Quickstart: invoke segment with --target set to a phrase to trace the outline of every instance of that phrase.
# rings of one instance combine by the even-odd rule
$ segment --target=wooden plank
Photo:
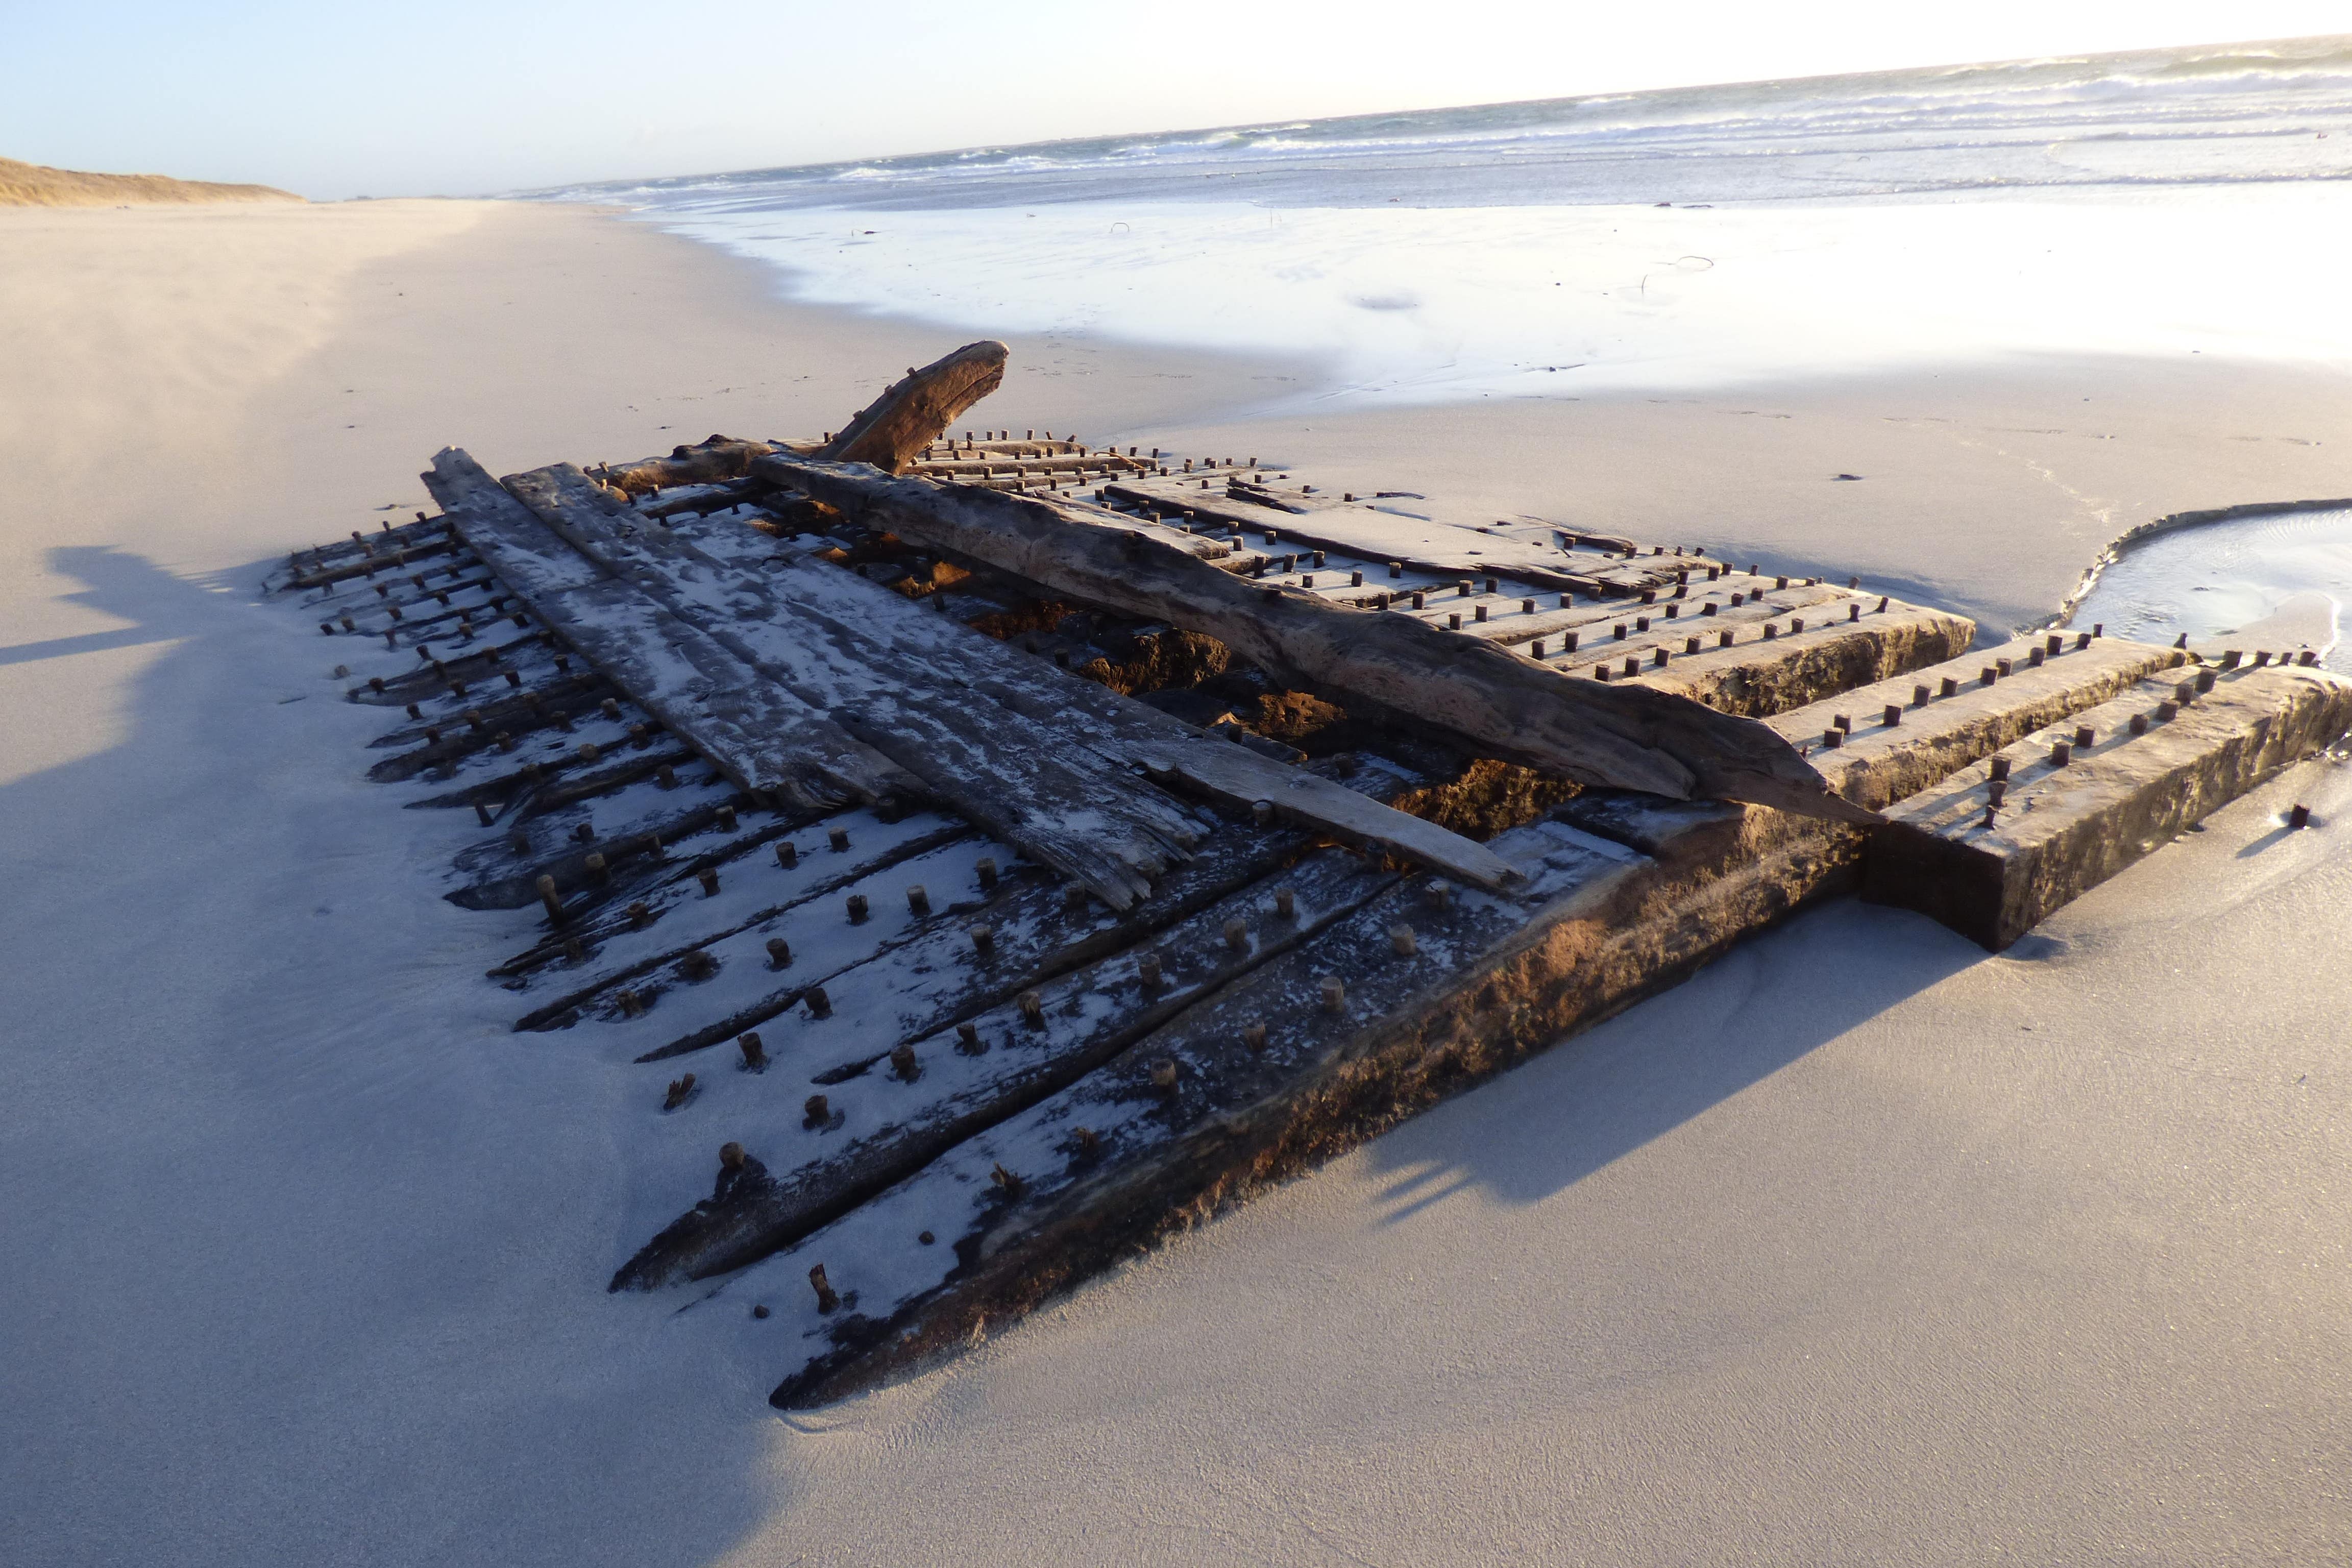
[[[677,734],[691,742],[738,785],[756,794],[773,793],[803,808],[919,795],[918,780],[774,685],[715,640],[566,543],[459,449],[439,453],[425,480],[467,540],[549,626]]]
[[[2055,910],[2123,870],[2281,768],[2337,740],[2352,723],[2352,682],[2315,669],[2273,667],[2221,677],[2208,693],[2198,691],[2199,679],[2150,678],[2121,696],[2015,743],[1894,808],[1873,837],[1864,888],[1866,898],[1920,910],[1995,952],[2011,944]],[[1996,763],[2007,765],[1996,808],[1991,773]]]
[[[767,679],[921,781],[928,791],[1045,864],[1086,883],[1117,908],[1134,902],[1198,838],[1198,828],[1181,809],[1102,759],[1070,751],[1053,731],[980,700],[956,675],[928,669],[824,607],[824,597],[856,586],[883,593],[850,574],[824,572],[818,592],[796,597],[781,593],[775,574],[736,570],[669,530],[642,529],[568,465],[509,478],[507,486],[549,521],[668,610],[701,629]],[[967,633],[976,656],[993,649],[977,634]]]
[[[1849,616],[1832,616],[1825,625],[1809,616],[1804,630],[1765,640],[1736,642],[1732,647],[1708,646],[1709,637],[1695,654],[1675,647],[1663,667],[1654,661],[1663,646],[1654,626],[1651,662],[1631,683],[1691,699],[1722,711],[1759,719],[1841,691],[1950,658],[1968,647],[1975,636],[1975,623],[1952,613],[1886,600],[1882,609],[1849,598],[1841,606]]]
[[[2045,635],[2036,635],[1855,689],[1769,718],[1767,722],[1800,747],[1839,795],[1879,811],[2060,720],[2112,700],[2147,676],[2185,663],[2186,657],[2175,650],[2115,638],[2096,638],[2079,647],[2070,636],[2053,656]],[[1825,732],[1837,730],[1843,738],[1834,749],[1822,744]],[[1885,721],[1889,708],[1897,714],[1895,725]]]
[[[870,582],[788,549],[779,550],[763,541],[762,575],[771,587],[846,636],[859,634],[920,668],[953,670],[964,702],[975,694],[1051,731],[1065,749],[1072,741],[1101,756],[1125,776],[1134,771],[1245,812],[1266,801],[1282,816],[1355,845],[1375,846],[1447,875],[1491,887],[1508,876],[1508,867],[1474,841],[1394,809],[1366,793],[1236,746],[1141,702],[1062,672]]]
[[[1678,552],[1627,560],[1618,558],[1634,548],[1630,542],[1539,525],[1457,522],[1442,518],[1418,496],[1360,496],[1349,500],[1321,487],[1303,493],[1230,476],[1202,489],[1197,479],[1171,477],[1116,482],[1108,493],[1144,504],[1176,506],[1239,529],[1272,531],[1284,542],[1449,576],[1500,574],[1546,587],[1621,595],[1673,583],[1675,573],[1699,562]],[[1562,550],[1555,540],[1562,536],[1580,539],[1583,552]]]
[[[1086,600],[1215,637],[1263,668],[1373,701],[1465,737],[1475,749],[1593,784],[1636,788],[1675,798],[1711,796],[1775,805],[1801,813],[1852,819],[1862,813],[1831,794],[1782,739],[1759,724],[1642,687],[1576,680],[1470,638],[1451,636],[1402,617],[1335,606],[1308,593],[1242,582],[1181,552],[1077,520],[1054,502],[880,476],[869,470],[771,457],[758,462],[760,474],[933,547],[952,550]]]
[[[863,1058],[814,1079],[828,1087],[828,1119],[808,1121],[786,1146],[811,1152],[773,1176],[739,1184],[724,1202],[697,1205],[650,1241],[615,1274],[610,1288],[651,1289],[735,1269],[793,1242],[919,1169],[964,1140],[1058,1091],[1202,999],[1300,944],[1384,892],[1397,879],[1338,851],[1323,851],[1278,877],[1286,913],[1264,882],[1206,908],[1151,942],[1152,979],[1142,976],[1143,953],[1131,948],[1023,992],[1034,1006],[1008,1002],[967,1018],[973,1045],[945,1030],[907,1043],[904,1055],[886,1068]]]

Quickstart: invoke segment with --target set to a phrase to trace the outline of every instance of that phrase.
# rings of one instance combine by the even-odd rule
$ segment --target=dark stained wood
[[[892,384],[814,455],[829,461],[869,463],[887,473],[898,474],[945,432],[951,422],[1002,384],[1009,350],[1001,342],[981,341],[963,346]]]
[[[758,474],[925,544],[959,552],[1091,602],[1213,635],[1262,668],[1366,699],[1465,737],[1480,750],[1595,785],[1634,788],[1674,798],[1715,797],[1776,805],[1803,815],[1866,821],[1870,815],[1831,795],[1786,742],[1760,724],[1639,686],[1574,679],[1502,649],[1401,616],[1334,605],[1307,592],[1244,582],[1180,552],[1080,517],[1052,500],[879,476],[871,470],[772,456],[757,460]]]

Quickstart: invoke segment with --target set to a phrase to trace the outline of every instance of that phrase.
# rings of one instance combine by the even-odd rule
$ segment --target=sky
[[[2342,0],[1978,0],[1960,7],[1894,5],[1885,0],[1689,0],[1638,5],[1571,0],[1189,0],[1181,5],[1044,0],[755,5],[729,0],[628,5],[604,0],[415,0],[400,5],[236,0],[222,7],[110,0],[0,0],[8,88],[0,96],[0,156],[71,168],[267,183],[312,196],[486,194],[578,181],[754,168],[993,143],[2176,45],[2294,37],[2342,31]]]

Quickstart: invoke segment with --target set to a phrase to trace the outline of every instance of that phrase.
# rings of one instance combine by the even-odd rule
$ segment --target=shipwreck
[[[1747,935],[1843,894],[1913,907],[1994,949],[2352,725],[2352,687],[2300,654],[2149,645],[2055,629],[1981,649],[1968,618],[1837,581],[1761,573],[1694,545],[1636,542],[1538,518],[1496,518],[1265,461],[1088,446],[1064,434],[955,428],[1003,377],[1003,346],[978,342],[905,377],[841,430],[802,444],[716,437],[656,458],[493,476],[453,448],[424,476],[440,514],[292,556],[269,584],[349,647],[350,700],[394,715],[371,773],[414,805],[469,813],[480,834],[454,867],[461,906],[541,911],[540,940],[494,963],[523,1031],[621,1030],[642,1068],[646,1114],[690,1119],[707,1137],[712,1187],[674,1194],[675,1222],[616,1250],[613,1289],[709,1291],[751,1274],[776,1338],[777,1405],[822,1405],[964,1345],[1106,1267],[1683,979]]]

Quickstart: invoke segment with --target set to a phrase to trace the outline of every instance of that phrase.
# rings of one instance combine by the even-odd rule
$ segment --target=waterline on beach
[[[1076,203],[1026,209],[646,211],[646,220],[778,267],[793,298],[996,332],[1054,332],[1313,358],[1336,367],[1308,401],[1419,403],[1482,396],[1557,398],[1602,392],[1684,389],[2042,354],[2209,354],[2352,366],[2352,323],[2308,303],[2326,297],[2340,265],[2346,198],[2336,185],[2298,184],[1982,200],[1684,207],[1558,206],[1266,208],[1234,203]]]

